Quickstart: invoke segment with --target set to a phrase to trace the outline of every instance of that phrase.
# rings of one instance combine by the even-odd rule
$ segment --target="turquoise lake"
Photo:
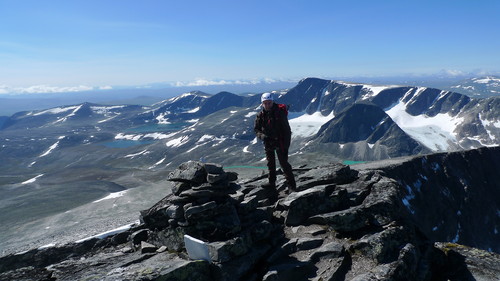
[[[115,141],[104,143],[101,145],[112,148],[126,148],[136,146],[138,145],[149,144],[153,143],[153,141],[142,141],[124,140],[115,140]]]
[[[184,122],[184,123],[161,124],[148,124],[133,128],[127,129],[126,132],[142,133],[163,132],[173,132],[178,131],[192,124],[188,123]]]

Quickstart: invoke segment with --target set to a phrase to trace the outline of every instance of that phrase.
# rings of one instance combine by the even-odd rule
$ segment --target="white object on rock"
[[[184,235],[184,241],[187,252],[190,258],[194,260],[200,260],[211,261],[207,244],[204,242],[198,239],[192,237],[188,235]]]

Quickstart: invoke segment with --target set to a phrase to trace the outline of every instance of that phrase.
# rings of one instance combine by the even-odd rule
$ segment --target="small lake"
[[[358,161],[344,160],[343,163],[345,165],[353,165],[365,163],[368,161]]]
[[[133,128],[127,129],[126,132],[142,133],[163,132],[173,132],[178,131],[190,125],[192,125],[192,123],[183,122],[183,123],[161,124],[148,124]]]

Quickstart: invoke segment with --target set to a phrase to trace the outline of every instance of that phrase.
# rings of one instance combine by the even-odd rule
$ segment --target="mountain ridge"
[[[456,93],[427,88],[390,86],[374,86],[363,84],[352,84],[316,78],[305,78],[291,90],[274,92],[278,101],[290,105],[290,120],[293,135],[291,154],[301,154],[316,149],[310,146],[323,125],[346,109],[359,103],[371,103],[380,107],[404,132],[397,131],[388,132],[389,127],[377,124],[378,128],[373,128],[381,135],[387,135],[408,147],[416,147],[412,143],[417,142],[423,149],[394,149],[388,155],[386,146],[372,138],[350,143],[339,142],[330,146],[332,160],[341,158],[360,161],[373,160],[419,153],[460,150],[498,144],[500,129],[498,114],[500,103],[500,98],[474,99]],[[193,147],[199,140],[207,140],[206,135],[210,135],[212,140],[204,141],[204,146],[223,147],[226,151],[235,150],[239,147],[247,147],[244,153],[247,163],[259,161],[260,144],[250,137],[253,130],[252,117],[258,110],[260,102],[258,95],[240,96],[226,92],[215,95],[208,95],[202,92],[184,94],[147,107],[130,105],[104,106],[87,103],[38,111],[30,111],[17,113],[5,120],[0,133],[4,137],[3,144],[12,149],[18,149],[12,140],[13,136],[31,135],[46,139],[53,138],[52,144],[39,148],[44,142],[30,144],[33,148],[38,150],[40,155],[56,142],[58,137],[78,134],[85,145],[98,145],[104,141],[111,142],[117,139],[135,141],[152,141],[159,144],[146,145],[144,149],[151,149],[157,157],[151,159],[150,166],[165,158],[178,159],[170,163],[174,166],[186,160],[177,157],[187,151],[194,152]],[[166,133],[162,131],[168,125],[177,123],[190,128]],[[203,119],[215,124],[234,123],[227,128],[207,127]],[[141,134],[128,132],[142,126],[152,127],[149,132]],[[207,148],[205,158],[217,157],[217,150]],[[361,155],[354,153],[351,147],[362,148],[367,150]],[[134,151],[140,146],[130,146],[129,153],[137,153],[143,150]],[[350,123],[348,127],[361,128],[359,123]],[[372,134],[368,131],[358,132],[368,137]],[[154,124],[166,126],[154,129]],[[95,135],[107,136],[107,140]],[[25,157],[37,157],[28,153]],[[36,127],[47,128],[46,132]],[[333,139],[336,132],[330,131]],[[12,139],[6,143],[5,138]],[[214,116],[220,116],[218,121]]]
[[[407,157],[349,166],[334,163],[318,166],[310,165],[295,169],[299,192],[288,192],[280,187],[276,193],[260,186],[266,181],[266,175],[237,181],[235,173],[225,172],[220,165],[193,161],[184,163],[167,176],[172,183],[170,191],[165,189],[163,194],[158,194],[159,202],[140,213],[141,223],[119,230],[64,245],[50,246],[0,258],[0,278],[12,280],[22,277],[32,280],[69,280],[91,278],[102,280],[155,280],[159,278],[181,280],[305,280],[466,280],[496,280],[500,263],[498,230],[500,219],[496,213],[500,205],[499,196],[495,196],[500,179],[497,171],[500,167],[500,147],[486,148],[472,150]],[[200,240],[195,247],[207,247],[206,261],[191,257],[184,234]],[[278,179],[278,187],[285,182],[281,174]],[[476,218],[487,218],[487,224]]]

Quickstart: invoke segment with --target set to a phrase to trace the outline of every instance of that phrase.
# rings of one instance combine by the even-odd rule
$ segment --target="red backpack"
[[[279,110],[284,112],[286,117],[287,115],[288,117],[288,110],[289,106],[284,104],[277,104]]]

